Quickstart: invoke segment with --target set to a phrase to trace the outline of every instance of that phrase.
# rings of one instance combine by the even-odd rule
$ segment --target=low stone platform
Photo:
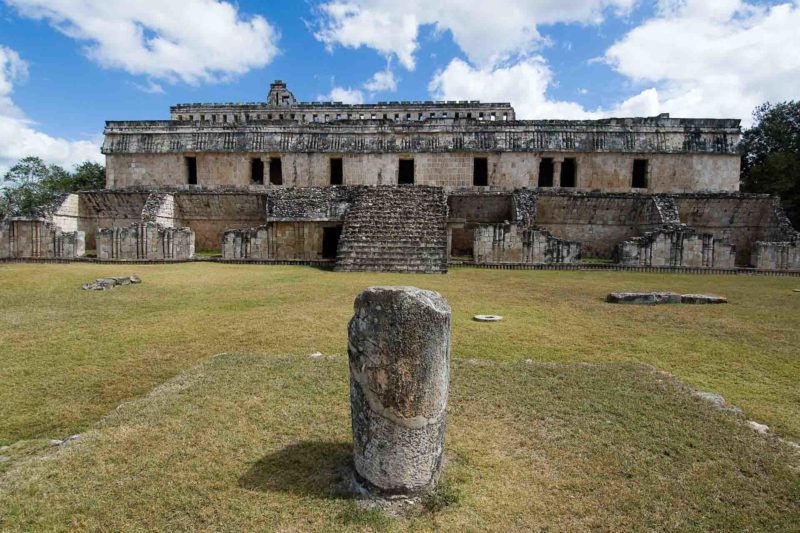
[[[91,283],[83,284],[83,290],[93,290],[98,291],[109,290],[119,286],[141,283],[141,279],[135,275],[123,277],[114,277],[100,278]]]
[[[644,292],[640,293],[612,293],[608,295],[606,301],[609,303],[626,304],[652,305],[661,304],[718,304],[727,303],[727,298],[712,295],[692,294],[681,295],[676,293],[668,292]]]

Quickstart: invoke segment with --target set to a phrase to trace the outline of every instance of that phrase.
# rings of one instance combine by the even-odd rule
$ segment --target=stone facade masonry
[[[473,257],[477,263],[516,263],[537,264],[541,263],[560,264],[577,262],[581,256],[581,244],[573,241],[567,241],[553,237],[547,231],[531,228],[527,228],[514,223],[503,223],[499,224],[482,224],[477,226],[474,231]]]
[[[44,219],[38,218],[13,218],[5,221],[0,221],[0,258],[54,258],[73,259],[85,256],[85,236],[83,231],[63,231],[56,225]]]
[[[105,260],[186,260],[194,257],[195,245],[194,233],[188,228],[166,228],[153,222],[135,223],[129,226],[98,229],[96,234],[97,252],[98,259]]]
[[[755,268],[763,270],[779,270],[800,271],[800,241],[792,242],[757,242],[754,248],[753,257],[753,264]]]
[[[721,241],[708,234],[699,234],[694,230],[682,225],[668,225],[654,232],[649,232],[642,236],[619,243],[616,254],[618,263],[628,266],[655,266],[734,269],[735,248],[727,242]]]

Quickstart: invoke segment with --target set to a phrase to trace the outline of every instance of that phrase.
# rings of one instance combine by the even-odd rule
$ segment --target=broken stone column
[[[384,494],[407,494],[421,492],[433,487],[438,480],[442,467],[449,381],[450,333],[450,307],[438,293],[411,287],[373,287],[362,292],[355,300],[355,313],[349,324],[349,353],[352,427],[354,440],[354,461],[357,478],[367,489]]]

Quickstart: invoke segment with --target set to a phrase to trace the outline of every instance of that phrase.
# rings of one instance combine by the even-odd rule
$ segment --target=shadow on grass
[[[293,444],[264,457],[252,465],[248,471],[239,479],[239,486],[249,490],[267,492],[278,491],[321,498],[348,498],[353,496],[348,489],[352,460],[352,444],[343,442],[328,442],[310,441]]]

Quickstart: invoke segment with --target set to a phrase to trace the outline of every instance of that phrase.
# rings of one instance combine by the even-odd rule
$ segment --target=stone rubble
[[[110,290],[118,286],[137,284],[141,283],[141,279],[135,275],[124,277],[113,277],[99,278],[94,281],[95,282],[84,284],[82,289],[86,290],[99,291]]]

